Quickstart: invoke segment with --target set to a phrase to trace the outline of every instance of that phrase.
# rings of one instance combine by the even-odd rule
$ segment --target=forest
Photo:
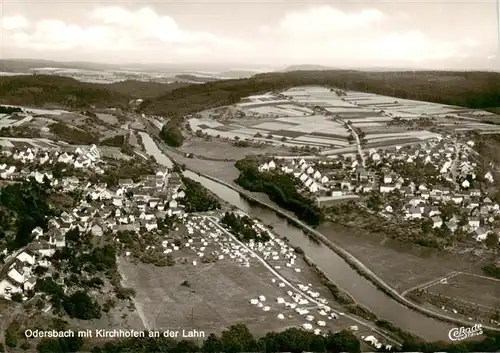
[[[54,211],[50,206],[48,202],[49,192],[48,183],[40,184],[33,180],[27,180],[20,183],[9,185],[0,189],[0,240],[11,250],[17,249],[29,243],[32,239],[32,230],[37,227],[46,229],[48,220],[51,215],[54,215]]]

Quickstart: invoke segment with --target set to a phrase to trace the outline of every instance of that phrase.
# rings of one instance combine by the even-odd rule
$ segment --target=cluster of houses
[[[10,157],[22,164],[31,164],[35,163],[42,167],[50,166],[59,163],[66,164],[78,169],[84,168],[88,170],[92,170],[99,174],[103,174],[104,170],[98,163],[101,159],[101,152],[94,144],[89,147],[68,147],[67,151],[53,150],[49,150],[34,148],[29,148],[22,150],[3,148],[1,152],[3,156]],[[3,163],[0,166],[0,179],[7,180],[19,179],[27,176],[34,172],[31,170],[19,170],[16,166]]]
[[[279,166],[279,170],[286,174],[290,174],[297,178],[302,184],[303,188],[311,193],[316,194],[320,192],[328,190],[328,188],[325,184],[329,182],[329,178],[325,176],[319,171],[315,169],[313,164],[307,163],[303,158],[297,161],[291,159],[287,164]],[[259,166],[259,172],[276,170],[277,166],[275,161],[272,160]]]
[[[71,210],[67,210],[57,217],[49,220],[48,227],[45,231],[39,227],[32,230],[34,240],[21,253],[5,262],[4,267],[8,265],[8,271],[0,282],[0,295],[9,299],[13,293],[20,293],[33,288],[36,279],[32,274],[32,269],[37,266],[49,266],[51,257],[57,249],[66,246],[65,236],[71,229],[77,229],[81,232],[90,232],[95,236],[100,237],[106,232],[115,233],[119,231],[153,231],[158,229],[158,220],[170,215],[185,218],[186,214],[180,200],[185,197],[184,185],[180,176],[176,173],[165,170],[152,175],[144,175],[140,181],[136,182],[130,179],[121,179],[116,187],[109,187],[104,183],[92,183],[86,180],[81,180],[75,176],[56,179],[50,172],[46,173],[31,171],[26,177],[33,177],[37,182],[42,183],[49,179],[51,185],[59,187],[64,192],[81,191],[83,197],[78,205]],[[92,146],[88,152],[75,151],[74,156],[84,156],[87,160],[92,160],[99,155],[99,150]],[[32,155],[32,151],[24,151],[24,153],[18,152],[18,156]],[[60,158],[66,154],[59,154]],[[5,249],[4,254],[8,255]]]
[[[489,198],[480,190],[472,187],[478,172],[477,165],[473,156],[473,141],[462,143],[454,137],[447,136],[427,141],[421,144],[388,150],[379,150],[371,149],[367,152],[368,162],[365,169],[357,159],[345,158],[301,159],[278,159],[269,161],[259,166],[259,171],[273,171],[293,175],[302,188],[312,193],[319,200],[328,197],[336,199],[348,196],[366,196],[370,193],[377,192],[382,196],[396,193],[403,206],[391,205],[387,198],[382,197],[384,203],[381,214],[387,218],[396,217],[407,219],[431,219],[434,228],[446,227],[453,233],[459,229],[471,235],[477,241],[484,241],[489,234],[495,232],[494,221],[500,218],[500,207]],[[424,182],[403,177],[392,169],[393,163],[403,163],[416,166],[417,161],[434,168],[437,177],[428,179]],[[447,204],[452,204],[457,214],[444,220],[440,210]],[[483,179],[487,182],[493,183],[492,172],[486,172]]]

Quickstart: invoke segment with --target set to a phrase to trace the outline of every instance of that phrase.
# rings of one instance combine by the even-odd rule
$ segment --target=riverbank
[[[259,199],[242,189],[236,186],[216,178],[210,175],[193,171],[197,174],[231,189],[235,191],[245,198],[273,211],[286,219],[298,227],[304,230],[317,240],[324,244],[338,255],[358,273],[369,281],[385,294],[406,307],[430,318],[435,319],[452,324],[463,326],[472,326],[474,322],[467,321],[441,314],[419,306],[404,297],[374,273],[356,258],[351,254],[337,244],[336,244],[319,232],[298,220],[286,212],[270,204]],[[500,332],[500,328],[483,326],[485,329]]]

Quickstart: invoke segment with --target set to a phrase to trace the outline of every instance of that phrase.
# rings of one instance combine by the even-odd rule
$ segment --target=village
[[[239,275],[240,282],[246,277],[263,277],[258,286],[249,286],[243,295],[233,296],[234,305],[248,313],[241,316],[255,321],[264,316],[272,320],[269,328],[296,326],[319,335],[347,328],[378,349],[385,343],[390,350],[395,341],[386,337],[367,321],[345,313],[342,306],[325,298],[331,296],[306,263],[296,254],[295,249],[276,236],[263,224],[253,220],[251,227],[256,234],[267,234],[265,239],[244,239],[221,223],[224,213],[220,211],[189,213],[183,201],[186,197],[186,187],[179,172],[157,166],[157,173],[140,176],[140,180],[119,179],[117,185],[110,186],[89,176],[94,175],[107,175],[110,167],[96,145],[86,147],[75,147],[71,150],[45,150],[36,148],[18,149],[5,148],[1,151],[0,182],[9,185],[27,180],[53,188],[61,193],[76,193],[81,195],[77,205],[49,220],[47,229],[38,226],[32,230],[32,240],[26,245],[14,251],[3,250],[4,263],[0,280],[0,296],[8,300],[29,302],[35,295],[50,298],[37,290],[37,283],[42,279],[50,278],[53,265],[51,259],[57,251],[69,246],[66,236],[76,230],[81,234],[90,234],[97,245],[106,236],[114,238],[120,255],[125,258],[133,258],[143,251],[158,254],[167,260],[167,268],[176,268],[175,273],[186,271],[172,265],[177,264],[194,269],[207,264],[220,263],[221,268],[231,268],[235,265],[250,272]],[[123,241],[120,235],[133,233],[144,239],[156,234],[162,240],[156,244],[142,244],[140,250]],[[137,292],[137,298],[147,303],[144,290],[151,291],[142,278],[136,283],[126,283]],[[155,314],[155,320],[172,322],[172,311],[165,302],[161,308],[153,308],[170,313],[164,317]],[[59,176],[54,170],[63,164],[77,175]],[[175,220],[166,234],[162,228],[165,219]],[[69,292],[64,274],[55,281]],[[52,307],[50,300],[40,309],[45,313],[51,313]],[[143,323],[146,328],[151,317],[145,308]],[[219,270],[210,278],[214,281],[225,272]],[[188,315],[182,314],[177,321],[180,326]],[[206,296],[217,302],[219,296],[212,293]],[[230,282],[226,279],[226,290],[230,290]],[[242,212],[235,212],[240,217],[246,217]],[[185,279],[183,285],[190,286]],[[217,324],[212,329],[217,330]]]
[[[353,200],[364,201],[364,205],[372,212],[376,212],[381,217],[397,222],[402,220],[427,222],[434,229],[441,229],[452,234],[465,233],[469,238],[482,243],[489,237],[498,243],[498,220],[500,216],[500,205],[490,198],[485,190],[495,182],[491,170],[481,170],[478,164],[479,158],[473,148],[475,143],[463,136],[449,135],[428,140],[416,145],[399,146],[389,149],[368,149],[362,157],[358,154],[332,156],[328,158],[308,157],[286,157],[268,158],[266,162],[259,165],[259,171],[284,173],[294,177],[297,181],[297,186],[303,194],[315,200],[320,207],[327,207],[340,201]]]
[[[184,196],[181,179],[175,172],[159,171],[153,175],[146,175],[137,183],[130,179],[120,179],[117,187],[109,189],[105,183],[92,183],[74,176],[55,178],[51,171],[41,171],[24,168],[18,170],[15,166],[4,163],[0,166],[0,178],[5,182],[12,182],[32,178],[39,183],[49,182],[52,187],[59,187],[62,192],[71,192],[77,190],[82,192],[81,202],[70,212],[63,211],[58,217],[49,220],[48,229],[44,232],[40,226],[32,230],[34,240],[24,248],[10,255],[4,249],[4,254],[7,258],[6,264],[11,263],[7,275],[0,283],[0,295],[8,299],[14,294],[33,289],[36,279],[29,269],[38,266],[50,267],[50,258],[56,250],[66,246],[65,234],[76,227],[80,232],[91,232],[93,236],[101,237],[105,232],[136,231],[143,229],[149,232],[158,228],[157,218],[174,215],[182,217],[185,211],[176,201]],[[106,167],[102,162],[99,149],[94,145],[86,149],[78,147],[73,152],[45,151],[29,148],[23,151],[17,150],[13,152],[6,149],[2,150],[2,155],[26,165],[35,163],[45,169],[60,163],[79,169],[104,174]]]

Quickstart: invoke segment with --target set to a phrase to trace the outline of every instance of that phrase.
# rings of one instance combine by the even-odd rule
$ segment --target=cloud
[[[280,29],[284,32],[296,36],[313,36],[317,35],[322,36],[326,35],[337,34],[339,30],[351,30],[369,27],[383,21],[386,17],[379,10],[373,9],[367,9],[357,12],[346,13],[330,6],[326,6],[313,7],[309,8],[305,11],[301,12],[297,11],[286,14],[280,24]]]
[[[0,20],[0,28],[7,31],[25,28],[29,26],[29,24],[26,18],[22,16],[18,15],[14,16],[3,16]]]
[[[432,60],[445,60],[458,55],[466,56],[474,53],[473,48],[479,46],[478,42],[468,38],[460,39],[439,38],[438,34],[432,37],[419,30],[411,29],[397,31],[393,28],[405,28],[408,19],[403,12],[398,12],[393,15],[369,8],[348,12],[341,11],[333,7],[325,6],[310,7],[305,10],[287,13],[275,26],[263,26],[259,28],[260,32],[266,34],[265,38],[253,48],[266,47],[281,52],[283,57],[295,63],[318,63],[330,65],[378,65],[398,63],[411,63]]]
[[[178,24],[172,17],[159,13],[148,7],[139,8],[133,11],[119,6],[99,6],[86,13],[82,11],[82,22],[85,26],[66,22],[60,18],[49,18],[31,22],[20,14],[1,18],[3,52],[13,51],[17,53],[30,51],[31,55],[45,56],[50,54],[53,58],[73,56],[79,60],[102,57],[101,61],[184,62],[230,62],[271,64],[276,65],[301,64],[346,65],[350,66],[403,64],[426,61],[439,60],[445,62],[449,58],[473,56],[485,49],[485,44],[471,38],[440,37],[438,32],[431,32],[432,36],[423,30],[408,28],[408,19],[404,12],[386,13],[374,8],[362,8],[355,11],[344,11],[330,5],[318,5],[284,13],[277,21],[264,23],[246,34],[244,39],[233,37],[234,28],[227,27],[224,35],[187,28]]]
[[[121,53],[162,54],[173,54],[180,56],[196,55],[203,52],[202,48],[210,48],[214,51],[222,52],[240,44],[236,39],[220,37],[212,33],[200,31],[192,31],[180,28],[174,19],[168,16],[161,16],[152,9],[147,7],[132,11],[117,6],[97,7],[86,16],[93,24],[84,26],[67,23],[59,19],[45,19],[35,22],[28,28],[26,19],[20,16],[2,17],[2,28],[6,29],[5,37],[16,38],[15,42],[4,40],[9,45],[36,51],[47,51],[56,52],[72,50],[77,50],[87,53],[99,51],[103,53]],[[191,48],[185,46],[190,44]]]

